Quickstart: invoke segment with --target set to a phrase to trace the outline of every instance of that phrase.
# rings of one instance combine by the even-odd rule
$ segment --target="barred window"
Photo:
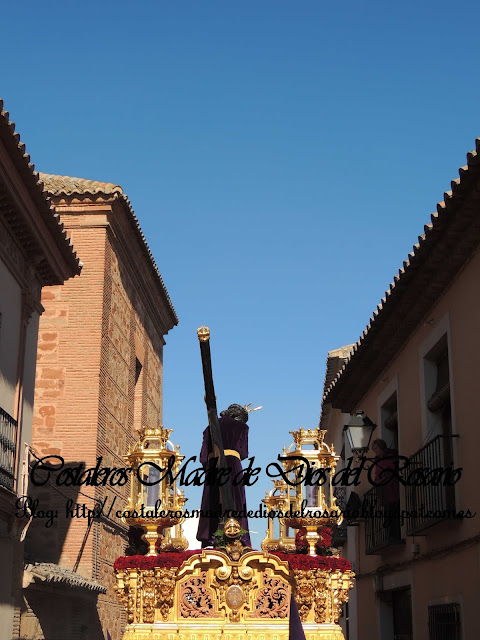
[[[434,605],[428,607],[429,625],[429,640],[461,640],[461,616],[460,605],[457,603]]]

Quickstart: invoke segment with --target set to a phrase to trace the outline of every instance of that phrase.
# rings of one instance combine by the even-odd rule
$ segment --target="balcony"
[[[368,555],[379,553],[380,550],[392,545],[405,544],[401,537],[401,530],[399,514],[399,503],[388,504],[384,504],[383,492],[381,491],[382,487],[374,487],[364,494],[363,500],[361,517],[365,518],[365,553]]]
[[[3,486],[12,491],[14,488],[14,481],[16,450],[17,428],[17,421],[12,418],[9,414],[0,407],[0,486]]]
[[[451,516],[455,511],[455,486],[443,486],[443,479],[437,484],[429,484],[425,486],[405,486],[406,508],[411,515],[407,520],[407,535],[414,535],[426,529]],[[424,469],[430,471],[447,468],[451,466],[453,459],[453,438],[458,436],[438,436],[428,443],[412,456],[409,468],[410,473],[416,469]]]

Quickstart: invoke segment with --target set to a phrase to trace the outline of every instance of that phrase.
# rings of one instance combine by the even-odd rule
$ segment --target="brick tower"
[[[165,335],[178,321],[169,296],[128,199],[118,185],[68,177],[39,174],[84,266],[80,277],[64,285],[44,288],[42,299],[45,310],[40,322],[32,445],[37,456],[63,456],[66,468],[84,464],[87,469],[95,466],[98,458],[102,456],[102,467],[124,467],[123,455],[135,436],[135,429],[143,425],[158,426],[162,418],[162,352]],[[22,637],[35,640],[39,623],[46,638],[48,629],[63,629],[62,636],[55,631],[52,637],[101,640],[109,633],[113,640],[120,640],[124,619],[113,589],[113,561],[125,550],[127,529],[114,513],[124,507],[129,486],[74,487],[56,484],[56,472],[45,485],[34,489],[42,507],[48,503],[60,513],[50,528],[35,518],[27,535],[26,546],[28,562],[24,610],[22,614]],[[106,499],[104,516],[90,523],[83,517],[66,517],[66,504],[69,499],[90,509]],[[114,498],[113,513],[107,514]]]

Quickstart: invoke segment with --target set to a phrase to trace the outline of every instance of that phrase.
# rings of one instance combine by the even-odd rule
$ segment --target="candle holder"
[[[295,538],[288,535],[287,527],[283,518],[273,517],[268,517],[268,528],[266,532],[266,536],[261,544],[261,548],[265,551],[277,551],[289,553],[295,551]],[[273,480],[273,489],[267,491],[265,497],[262,501],[265,505],[268,512],[286,512],[289,507],[289,488],[286,482],[283,480]]]
[[[316,555],[315,547],[319,539],[321,528],[342,523],[343,517],[338,511],[331,481],[339,456],[335,454],[333,444],[329,447],[324,441],[326,431],[319,428],[313,430],[301,428],[291,432],[294,441],[288,449],[284,449],[282,464],[290,483],[290,492],[292,496],[290,512],[295,514],[283,519],[284,524],[295,529],[306,528],[306,539],[310,555]],[[298,459],[300,455],[306,462]]]
[[[180,452],[179,445],[175,447],[169,439],[172,430],[159,427],[142,427],[139,432],[139,437],[134,446],[130,447],[124,459],[132,469],[131,476],[131,491],[126,510],[129,515],[122,518],[130,526],[140,527],[145,531],[143,536],[149,547],[147,555],[155,555],[162,550],[163,530],[183,523],[183,506],[186,500],[182,492],[177,488],[175,478],[178,472],[180,464],[184,457]]]

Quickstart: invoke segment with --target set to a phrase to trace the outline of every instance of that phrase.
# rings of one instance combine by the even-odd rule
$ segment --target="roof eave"
[[[350,357],[324,394],[323,403],[350,412],[354,410],[371,385],[403,346],[411,334],[469,260],[480,242],[480,216],[476,215],[480,204],[480,139],[476,139],[476,150],[467,154],[467,165],[459,169],[460,177],[452,182],[452,190],[444,194],[444,201],[437,204],[437,212],[431,215],[431,222],[424,227],[424,231],[377,308],[363,334],[354,346]],[[415,291],[425,280],[427,285],[425,294],[415,299]],[[403,309],[402,323],[398,323],[398,314]],[[449,260],[444,260],[447,250]],[[463,233],[468,227],[468,234]]]
[[[161,320],[162,335],[166,335],[174,326],[178,325],[178,318],[163,280],[129,199],[119,186],[108,183],[103,183],[64,176],[58,176],[47,174],[41,174],[47,185],[52,203],[60,210],[60,207],[88,203],[93,205],[98,204],[107,204],[114,210],[121,211],[129,226],[138,242],[139,247],[145,259],[149,274],[155,287],[155,290],[163,304],[156,308]],[[69,179],[78,183],[76,188],[67,184]],[[108,191],[102,191],[99,185],[104,184],[108,187]],[[59,189],[61,181],[54,179],[63,179],[62,185]],[[90,193],[91,185],[96,185]]]
[[[26,199],[32,202],[25,202],[20,212],[25,216],[33,237],[39,242],[39,249],[43,254],[43,259],[47,261],[51,271],[50,275],[43,284],[61,284],[66,280],[80,273],[82,265],[75,252],[72,244],[67,237],[62,225],[40,183],[34,165],[30,161],[30,156],[26,153],[24,144],[20,140],[20,136],[15,130],[15,124],[9,120],[9,113],[3,109],[3,101],[0,99],[0,139],[4,145],[8,156],[28,195]],[[36,224],[25,212],[29,210],[32,204],[39,213],[42,224]],[[50,246],[50,251],[44,251],[45,246]],[[10,174],[10,179],[14,178]]]
[[[165,304],[169,320],[166,324],[166,333],[178,324],[179,320],[168,292],[145,237],[142,231],[132,206],[128,198],[125,194],[120,194],[116,196],[122,204],[125,209],[127,217],[138,240],[143,253],[148,263],[151,275],[157,285],[157,289]]]

